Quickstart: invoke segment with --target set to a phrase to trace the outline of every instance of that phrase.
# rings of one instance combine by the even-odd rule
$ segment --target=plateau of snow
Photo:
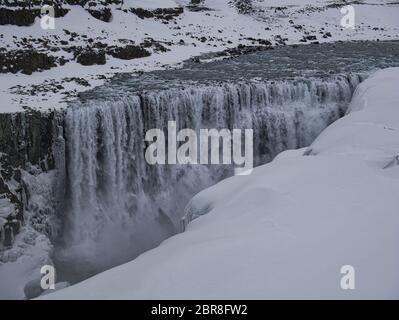
[[[399,68],[380,70],[359,86],[355,93],[347,115],[330,126],[308,148],[283,152],[270,163],[256,168],[250,176],[234,176],[196,195],[187,207],[187,213],[207,213],[190,222],[184,232],[165,241],[158,247],[141,255],[135,260],[102,273],[76,285],[41,298],[46,299],[254,299],[302,298],[335,299],[399,298],[399,90]],[[352,265],[355,271],[355,290],[342,290],[340,283],[343,276],[340,272],[343,265]]]
[[[329,42],[343,40],[398,40],[399,36],[398,4],[389,0],[378,1],[368,0],[352,4],[355,10],[355,29],[342,28],[340,23],[343,16],[339,7],[328,6],[335,2],[324,0],[287,0],[253,1],[254,7],[259,10],[252,14],[240,14],[229,4],[229,0],[205,0],[202,5],[210,10],[192,11],[185,9],[183,14],[170,23],[154,19],[142,19],[131,13],[114,8],[112,22],[108,23],[95,18],[82,8],[77,6],[64,6],[71,11],[64,17],[56,18],[56,30],[41,30],[39,17],[30,27],[18,27],[11,25],[0,26],[1,46],[10,49],[19,49],[19,40],[32,37],[57,43],[62,48],[61,41],[69,41],[70,37],[64,30],[88,37],[100,42],[106,40],[108,45],[117,44],[127,39],[139,43],[149,37],[166,45],[170,51],[163,53],[155,53],[145,58],[129,60],[121,60],[108,56],[106,65],[82,66],[75,61],[71,61],[62,66],[39,72],[34,72],[30,77],[20,73],[14,74],[0,74],[0,92],[2,99],[0,106],[0,112],[9,112],[22,111],[26,108],[45,110],[63,108],[81,92],[103,84],[117,73],[145,71],[176,66],[186,59],[203,53],[220,51],[229,48],[236,47],[240,44],[252,45],[252,38],[269,40],[274,44],[276,37],[286,38],[285,44],[297,44],[306,35],[317,35],[317,42]],[[138,7],[151,9],[158,7],[188,6],[190,0],[131,0],[124,3],[124,7]],[[62,84],[63,90],[54,92],[50,90],[31,95],[31,89],[51,84]],[[76,77],[83,78],[88,82],[89,86],[65,80]],[[86,42],[78,38],[72,43],[76,46],[87,46]],[[61,50],[58,54],[70,58],[71,54]],[[331,37],[324,38],[320,35],[326,32],[331,33]],[[285,7],[284,11],[278,10],[274,6]],[[202,42],[204,36],[209,40]]]

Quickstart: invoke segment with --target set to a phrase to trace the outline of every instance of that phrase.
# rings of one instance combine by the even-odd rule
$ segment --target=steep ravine
[[[45,263],[55,263],[60,281],[76,282],[96,273],[133,258],[178,231],[185,206],[192,196],[201,190],[233,174],[233,166],[217,165],[172,165],[152,166],[147,164],[144,157],[146,145],[144,138],[146,130],[156,128],[165,129],[169,120],[176,120],[178,128],[191,128],[197,131],[201,128],[252,128],[254,132],[254,154],[255,166],[267,162],[283,150],[307,146],[328,125],[343,115],[357,85],[364,79],[364,75],[350,74],[323,80],[293,80],[289,81],[228,83],[217,86],[197,86],[127,95],[109,101],[93,100],[77,102],[65,111],[47,113],[31,112],[0,115],[1,189],[1,229],[0,278],[6,277],[11,264],[29,264],[30,274],[20,278],[24,282],[40,277],[40,267]]]

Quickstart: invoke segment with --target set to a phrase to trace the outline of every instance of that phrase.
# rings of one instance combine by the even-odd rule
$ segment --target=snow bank
[[[335,299],[372,298],[399,298],[399,166],[396,160],[399,153],[399,94],[397,87],[399,80],[399,68],[380,71],[360,85],[354,97],[349,114],[329,127],[307,150],[285,152],[269,164],[259,167],[249,176],[237,176],[226,180],[198,194],[190,203],[190,210],[209,212],[190,223],[185,232],[169,239],[160,246],[142,255],[133,261],[105,272],[76,285],[46,296],[45,299],[130,299],[271,298],[331,298]],[[342,276],[340,270],[346,264],[355,268],[355,290],[342,290],[340,284]]]
[[[399,125],[399,99],[398,86],[399,82],[398,73],[398,68],[393,68],[380,71],[374,74],[372,78],[361,84],[357,89],[352,102],[348,110],[348,115],[325,130],[313,144],[309,149],[308,153],[320,155],[347,155],[359,157],[375,167],[376,169],[383,168],[391,162],[393,158],[399,155],[398,143]]]

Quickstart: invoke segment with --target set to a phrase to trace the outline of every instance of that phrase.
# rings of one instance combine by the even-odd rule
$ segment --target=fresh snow
[[[141,8],[148,9],[167,8],[174,8],[178,7],[177,3],[175,1],[171,0],[124,0],[123,7],[126,8]]]
[[[43,299],[211,299],[251,298],[255,299],[302,298],[336,299],[399,298],[399,160],[399,67],[379,71],[359,86],[352,101],[348,115],[327,128],[309,148],[281,153],[269,164],[256,168],[250,176],[234,176],[194,196],[186,212],[206,213],[190,223],[185,232],[168,239],[158,247],[143,254],[133,261],[112,269],[71,287],[43,297]],[[355,290],[342,290],[340,284],[343,275],[340,271],[346,264],[355,268]]]
[[[252,45],[250,38],[270,40],[274,45],[276,35],[287,39],[286,44],[298,44],[307,31],[310,35],[316,35],[319,42],[346,40],[399,40],[399,4],[382,1],[377,4],[372,1],[366,1],[362,4],[354,4],[356,21],[356,29],[345,29],[341,27],[340,22],[343,16],[339,8],[325,8],[332,1],[324,0],[312,0],[254,1],[254,7],[265,11],[249,15],[240,14],[228,4],[229,0],[206,0],[203,5],[211,11],[192,12],[186,9],[183,14],[167,24],[158,19],[141,19],[132,13],[121,11],[118,6],[112,8],[113,19],[110,24],[96,19],[80,6],[66,6],[70,11],[65,17],[56,18],[56,30],[41,30],[39,17],[33,26],[25,27],[18,27],[11,25],[0,26],[1,46],[9,49],[17,49],[18,41],[25,37],[38,38],[61,45],[62,40],[69,41],[70,36],[65,33],[64,29],[110,45],[121,45],[120,39],[127,39],[139,44],[146,38],[150,37],[158,41],[168,43],[169,53],[155,53],[146,58],[130,60],[121,60],[107,56],[107,64],[103,66],[83,66],[73,61],[63,66],[40,72],[35,72],[30,77],[23,74],[0,74],[0,94],[2,98],[0,112],[22,111],[24,107],[42,110],[65,108],[70,100],[75,98],[78,93],[102,84],[106,81],[103,76],[109,79],[117,73],[143,71],[166,68],[172,66],[177,66],[184,60],[202,53],[219,51],[242,44]],[[167,7],[177,5],[183,6],[189,4],[188,0],[173,1],[155,0],[125,1],[126,5],[154,7],[160,6]],[[62,84],[65,88],[56,92],[48,90],[30,96],[30,88],[45,84]],[[69,82],[64,79],[78,77],[87,80],[91,87],[86,87],[76,82]],[[77,37],[71,44],[85,47],[88,43]],[[70,59],[72,54],[62,51],[50,55],[62,55]],[[278,5],[288,7],[282,12],[273,8]],[[322,37],[322,32],[331,32],[332,36],[327,38]],[[303,25],[303,30],[294,29],[294,25]],[[206,42],[200,41],[203,36],[207,38]],[[184,40],[183,46],[179,40]]]

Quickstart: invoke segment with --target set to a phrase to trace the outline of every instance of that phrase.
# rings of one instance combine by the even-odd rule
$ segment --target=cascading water
[[[92,274],[131,259],[176,232],[186,204],[195,193],[233,174],[233,167],[224,165],[149,165],[145,160],[145,150],[148,144],[144,138],[147,130],[155,128],[166,130],[168,121],[176,121],[178,129],[189,128],[198,131],[203,128],[254,129],[254,163],[258,165],[269,161],[281,151],[306,146],[328,125],[343,115],[354,91],[364,76],[354,75],[339,76],[329,80],[300,79],[291,81],[230,83],[217,86],[194,86],[128,95],[107,102],[94,100],[78,103],[66,111],[65,126],[67,177],[67,198],[63,222],[63,235],[57,252],[58,269],[68,280],[73,282]]]

